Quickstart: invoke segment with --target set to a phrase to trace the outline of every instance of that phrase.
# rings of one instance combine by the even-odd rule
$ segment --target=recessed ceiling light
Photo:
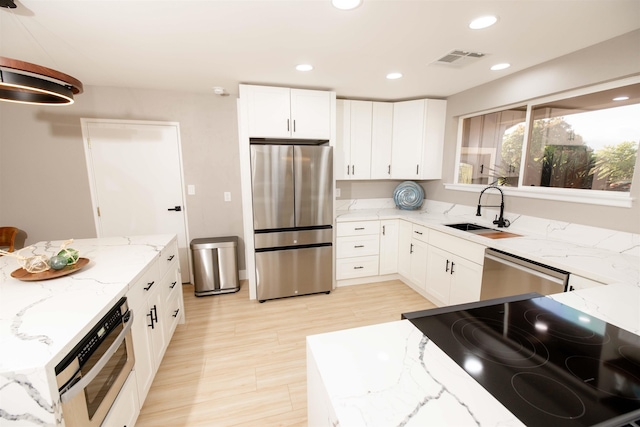
[[[357,8],[362,2],[362,0],[332,0],[332,2],[333,6],[339,9],[344,10],[351,10]]]
[[[472,29],[483,29],[491,26],[497,22],[497,17],[495,16],[484,16],[475,19],[469,24],[469,28]]]
[[[398,72],[394,72],[386,75],[386,78],[391,80],[396,79],[398,79],[402,77],[402,74]]]
[[[300,64],[296,66],[296,70],[301,71],[309,71],[313,70],[313,66],[309,64]]]
[[[493,65],[490,69],[494,71],[501,70],[503,70],[510,67],[511,65],[508,63],[501,63],[499,64]]]
[[[618,96],[620,97],[613,98],[613,101],[621,101],[628,100],[629,98],[629,96]]]

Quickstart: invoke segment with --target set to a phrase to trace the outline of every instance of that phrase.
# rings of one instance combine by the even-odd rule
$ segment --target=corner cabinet
[[[433,302],[439,305],[452,305],[478,301],[480,296],[485,247],[481,245],[437,231],[431,229],[428,251],[428,257],[426,279],[426,292],[434,298]]]
[[[442,169],[444,134],[446,115],[446,100],[423,99],[394,103],[393,120],[393,129],[391,175],[391,179],[408,179],[415,180],[438,179],[442,178]]]
[[[321,91],[262,86],[241,85],[242,94],[247,96],[248,114],[248,137],[253,138],[284,138],[307,139],[329,140],[331,136],[331,92]]]

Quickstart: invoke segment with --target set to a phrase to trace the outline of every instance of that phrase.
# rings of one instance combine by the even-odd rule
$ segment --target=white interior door
[[[189,256],[183,187],[183,179],[179,132],[179,125],[175,123],[82,119],[82,127],[98,237],[158,234],[177,234],[182,277],[185,282],[190,282]]]

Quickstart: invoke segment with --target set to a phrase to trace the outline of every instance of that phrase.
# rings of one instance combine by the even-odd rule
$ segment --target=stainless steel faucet
[[[492,224],[497,224],[498,228],[509,227],[510,221],[503,218],[504,212],[504,196],[503,191],[498,187],[494,185],[484,188],[481,192],[479,198],[477,209],[476,216],[481,216],[481,207],[499,207],[500,209],[499,218],[498,215]],[[492,188],[498,190],[501,195],[501,201],[500,205],[481,205],[481,200],[483,193],[487,190]]]

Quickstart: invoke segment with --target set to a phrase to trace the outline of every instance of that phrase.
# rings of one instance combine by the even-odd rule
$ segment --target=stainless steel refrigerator
[[[255,247],[257,297],[260,302],[270,299],[324,292],[329,293],[332,288],[333,262],[332,248],[333,234],[333,171],[332,148],[324,145],[295,145],[251,144],[252,192]]]

